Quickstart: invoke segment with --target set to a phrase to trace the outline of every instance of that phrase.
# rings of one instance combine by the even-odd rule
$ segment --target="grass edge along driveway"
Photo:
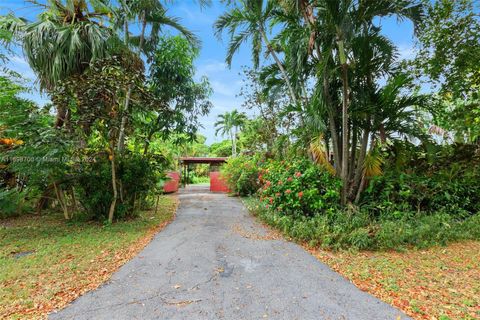
[[[360,289],[401,310],[414,319],[431,320],[467,320],[480,319],[480,241],[469,240],[449,244],[445,246],[436,246],[425,249],[406,248],[401,251],[390,250],[382,251],[334,251],[311,247],[306,243],[299,242],[308,252],[353,283]],[[252,215],[279,237],[286,238],[291,241],[295,240],[283,235],[280,231],[266,224],[256,212],[256,200],[252,198],[245,198],[244,202]]]
[[[160,231],[174,219],[178,201],[175,196],[160,196],[159,209],[155,216],[154,210],[144,212],[136,219],[118,222],[108,226],[93,222],[64,222],[61,215],[51,214],[40,216],[26,216],[0,221],[0,302],[0,318],[21,319],[44,319],[51,312],[62,308],[81,295],[96,288],[109,279],[114,272],[138,253],[148,244],[156,233]]]

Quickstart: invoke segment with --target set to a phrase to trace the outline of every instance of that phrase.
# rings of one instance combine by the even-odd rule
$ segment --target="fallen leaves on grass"
[[[445,247],[435,247],[425,250],[408,250],[404,252],[389,251],[385,252],[332,252],[320,250],[308,249],[312,254],[351,281],[359,288],[402,310],[409,315],[416,319],[443,320],[452,319],[480,319],[480,242],[470,241],[452,244]]]
[[[161,211],[155,215],[153,211],[145,212],[138,219],[116,223],[106,228],[94,223],[78,223],[70,226],[57,216],[27,216],[12,220],[0,229],[0,301],[0,318],[46,318],[48,313],[62,308],[81,295],[96,288],[109,279],[115,271],[141,251],[151,240],[155,234],[161,230],[173,220],[178,202],[175,197],[161,197]],[[18,259],[10,257],[8,252],[34,250],[35,254]]]

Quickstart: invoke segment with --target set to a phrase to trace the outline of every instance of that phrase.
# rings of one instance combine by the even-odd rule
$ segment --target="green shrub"
[[[240,156],[228,159],[227,163],[222,167],[221,172],[223,179],[225,179],[227,185],[231,191],[241,196],[245,196],[255,194],[260,187],[260,182],[258,178],[260,168],[263,164],[258,157]]]
[[[20,192],[16,189],[0,189],[0,219],[19,215],[19,214],[23,213],[25,205],[25,198],[26,196],[24,192]]]
[[[473,239],[480,239],[480,214],[473,215],[464,220],[455,220],[450,215],[443,213],[434,214],[429,216],[418,216],[406,219],[388,220],[373,219],[366,211],[357,211],[339,210],[326,214],[317,214],[313,216],[304,216],[284,215],[267,207],[256,198],[251,198],[246,201],[247,206],[252,213],[271,226],[276,228],[289,237],[298,241],[306,242],[313,246],[319,246],[332,249],[346,249],[371,250],[400,249],[413,246],[419,248],[423,248],[435,245],[443,245],[455,241]]]
[[[270,161],[266,165],[260,172],[259,179],[263,185],[259,193],[260,200],[264,203],[266,207],[286,215],[300,215],[311,216],[317,213],[324,213],[337,208],[340,198],[340,189],[341,185],[340,181],[325,170],[308,160],[296,160],[288,163],[284,161]]]
[[[450,161],[446,158],[440,158],[435,162],[431,156],[423,159],[421,154],[416,154],[410,158],[418,159],[416,163],[409,163],[407,167],[395,167],[393,159],[386,162],[383,175],[373,178],[364,192],[358,205],[350,205],[344,208],[339,207],[341,182],[307,159],[297,159],[289,162],[270,160],[260,166],[258,182],[261,186],[257,194],[258,198],[252,201],[251,209],[263,220],[292,238],[312,245],[335,249],[346,248],[377,250],[411,247],[423,248],[435,245],[444,245],[453,241],[472,239],[480,239],[480,168],[479,161],[465,161],[464,156],[457,162]],[[231,178],[237,182],[245,170],[239,158],[234,165],[238,174]],[[449,155],[449,148],[439,150]]]
[[[419,212],[425,215],[441,212],[445,212],[459,219],[463,219],[480,211],[480,168],[475,167],[462,172],[450,173],[448,169],[438,170],[435,174],[425,173],[401,173],[394,171],[387,172],[382,176],[376,177],[370,182],[369,186],[363,194],[361,203],[362,207],[367,208],[375,215],[388,219],[399,219],[414,212]]]
[[[162,163],[154,159],[150,159],[137,155],[132,154],[118,159],[117,168],[117,180],[119,193],[115,215],[115,219],[120,219],[134,215],[138,209],[146,206],[149,194],[155,191],[162,167]],[[97,219],[101,220],[106,219],[113,196],[111,174],[111,163],[107,158],[83,165],[78,178],[79,201],[85,209],[88,214]]]

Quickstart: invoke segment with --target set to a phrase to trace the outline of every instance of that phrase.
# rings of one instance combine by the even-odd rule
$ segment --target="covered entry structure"
[[[224,182],[220,177],[219,167],[225,163],[228,158],[224,157],[180,157],[180,166],[181,174],[183,177],[183,187],[188,180],[189,166],[192,164],[210,164],[210,191],[215,192],[228,192],[228,188]]]

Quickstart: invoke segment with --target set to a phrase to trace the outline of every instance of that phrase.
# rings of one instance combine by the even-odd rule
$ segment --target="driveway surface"
[[[136,257],[117,271],[108,282],[98,289],[84,295],[59,312],[50,315],[50,319],[186,319],[190,320],[213,319],[281,319],[290,320],[325,319],[386,320],[409,319],[398,310],[363,292],[313,257],[297,245],[283,240],[277,240],[250,216],[239,199],[220,194],[209,193],[207,187],[191,187],[179,194],[180,202],[176,220],[156,236],[152,242]]]

